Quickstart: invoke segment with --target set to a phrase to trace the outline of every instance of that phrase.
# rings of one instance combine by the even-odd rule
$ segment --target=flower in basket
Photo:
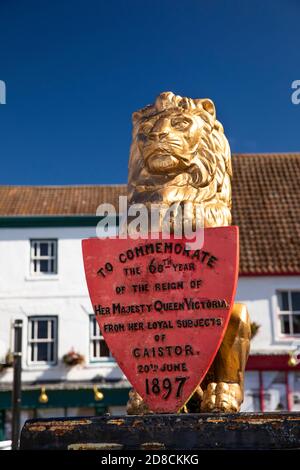
[[[9,351],[8,349],[8,351],[5,357],[5,366],[7,367],[11,367],[13,366],[14,358],[13,354],[10,349]]]
[[[13,366],[13,355],[11,351],[9,349],[5,357],[4,362],[0,362],[0,372],[4,371],[4,370]]]
[[[253,339],[257,334],[261,326],[262,325],[260,325],[255,322],[251,322],[251,326],[250,324],[251,330],[251,335],[250,339]]]
[[[85,360],[84,356],[77,352],[72,348],[69,352],[64,355],[62,359],[64,363],[68,366],[73,366],[77,365],[82,364],[86,361]]]

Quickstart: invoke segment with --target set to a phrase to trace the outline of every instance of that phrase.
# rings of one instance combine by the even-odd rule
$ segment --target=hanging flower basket
[[[77,352],[72,349],[72,350],[65,354],[62,359],[65,365],[70,366],[74,366],[83,364],[85,361],[85,360],[84,356]]]
[[[9,349],[6,355],[3,363],[0,363],[0,372],[1,372],[9,368],[13,367],[13,355],[11,351]]]
[[[251,339],[253,339],[255,337],[259,330],[261,326],[262,325],[260,325],[255,322],[251,322]]]
[[[5,357],[5,367],[13,367],[13,364],[14,358],[13,354],[9,349]]]

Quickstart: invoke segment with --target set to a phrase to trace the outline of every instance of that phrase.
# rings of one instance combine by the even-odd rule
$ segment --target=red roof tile
[[[0,216],[35,215],[96,215],[96,209],[100,204],[105,202],[113,204],[118,208],[118,199],[119,195],[126,195],[127,190],[125,185],[113,185],[109,186],[103,185],[95,186],[80,186],[0,186]]]
[[[233,223],[239,226],[241,247],[240,252],[240,272],[246,274],[291,274],[300,273],[300,154],[245,154],[233,156],[233,205],[232,209]]]

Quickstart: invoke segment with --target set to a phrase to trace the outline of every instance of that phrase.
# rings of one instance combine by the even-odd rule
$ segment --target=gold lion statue
[[[171,92],[163,92],[157,98],[155,103],[133,113],[133,139],[130,153],[128,183],[129,204],[162,204],[175,207],[188,202],[195,208],[198,204],[203,208],[205,228],[231,225],[231,179],[232,173],[230,148],[221,124],[216,118],[216,111],[213,102],[208,99],[193,99],[175,95]],[[249,316],[245,305],[235,304],[233,308],[228,326],[220,348],[206,376],[184,408],[184,412],[236,412],[240,410],[244,395],[244,373],[249,351],[251,330]],[[137,393],[133,389],[130,393],[127,409],[128,414],[143,414],[151,411]],[[191,210],[190,217],[194,219],[196,211]]]

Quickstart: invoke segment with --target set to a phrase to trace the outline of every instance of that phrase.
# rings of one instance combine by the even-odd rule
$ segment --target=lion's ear
[[[212,100],[208,99],[202,99],[201,101],[203,108],[215,118],[216,118],[216,111],[215,106]]]
[[[142,114],[141,111],[137,111],[132,113],[132,120],[133,126],[135,126],[137,122],[141,119]]]

